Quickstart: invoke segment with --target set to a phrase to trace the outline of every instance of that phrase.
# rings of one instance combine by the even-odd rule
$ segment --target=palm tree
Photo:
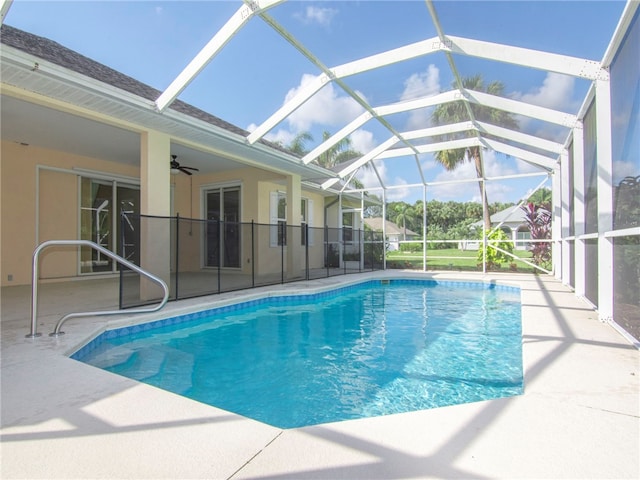
[[[474,162],[477,178],[481,180],[484,176],[480,146],[440,151],[435,153],[435,159],[444,166],[447,171],[452,171],[465,162]],[[446,125],[470,120],[464,101],[457,101],[439,105],[432,114],[432,120],[435,125]],[[469,104],[476,120],[483,121],[507,128],[518,129],[518,123],[510,113],[483,105]],[[502,95],[505,86],[499,81],[495,81],[485,86],[482,75],[476,75],[462,79],[463,88],[488,93],[494,95]],[[483,215],[485,230],[491,230],[491,223],[487,199],[482,180],[478,182],[483,205]],[[475,134],[468,131],[439,136],[435,141],[444,141],[467,138]],[[455,82],[452,88],[457,88]]]
[[[341,140],[317,157],[316,162],[324,168],[331,169],[337,165],[362,156],[362,153],[352,149],[352,144],[350,138],[346,137]],[[305,144],[309,141],[313,141],[313,136],[308,132],[300,132],[294,138],[287,148],[298,155],[303,156],[309,152]],[[359,189],[364,188],[364,184],[354,177],[350,182],[354,188]],[[323,130],[323,142],[330,138],[332,134]],[[367,163],[363,168],[370,168],[370,164]]]
[[[398,224],[402,221],[403,229],[403,240],[406,241],[406,223],[408,219],[411,222],[415,220],[415,212],[412,206],[406,203],[402,202],[398,207],[398,211],[395,217],[395,223]]]
[[[312,135],[308,132],[301,132],[296,135],[292,141],[287,147],[290,151],[299,156],[304,156],[309,151],[306,147],[306,142],[313,141]]]
[[[552,199],[552,193],[551,189],[547,188],[541,188],[532,194],[527,200],[530,203],[532,203],[537,206],[541,206],[549,210],[551,205]]]
[[[330,169],[340,164],[359,157],[363,154],[353,149],[352,148],[351,138],[345,137],[317,157],[318,164],[326,168]],[[327,131],[323,131],[323,142],[329,139],[333,135]]]

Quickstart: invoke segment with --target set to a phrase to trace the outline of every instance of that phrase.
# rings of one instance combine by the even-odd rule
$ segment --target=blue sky
[[[195,55],[242,4],[238,1],[105,1],[44,2],[15,0],[4,22],[8,24],[48,38],[163,91]],[[250,131],[263,122],[302,86],[320,71],[259,18],[253,18],[183,92],[179,98]],[[446,34],[601,61],[624,7],[624,1],[500,1],[437,1],[434,6]],[[436,36],[436,31],[423,1],[296,1],[283,3],[267,12],[328,67],[334,66]],[[590,84],[586,81],[525,68],[466,57],[455,57],[456,66],[463,77],[480,73],[488,81],[501,80],[507,96],[569,113],[577,113]],[[448,90],[453,79],[445,56],[439,53],[346,78],[346,83],[374,107]],[[267,137],[287,144],[299,131],[308,131],[316,138],[309,148],[320,142],[323,131],[335,132],[363,111],[339,86],[330,83],[294,114],[274,128]],[[419,182],[415,158],[401,158],[376,163],[387,185],[405,185]],[[515,201],[542,180],[537,178],[492,182],[488,187],[489,201]],[[524,162],[488,151],[485,156],[487,175],[528,173],[535,170]],[[376,122],[369,122],[350,137],[355,148],[363,152],[385,141],[392,134]],[[419,158],[428,181],[474,178],[470,164],[452,172],[444,172],[428,154]],[[428,198],[478,200],[478,185],[469,183],[429,188]],[[428,126],[430,111],[416,111],[390,117],[389,121],[400,131]],[[532,121],[522,121],[519,129],[563,142],[568,131]],[[422,197],[422,188],[390,191],[389,199],[412,202]],[[359,175],[366,185],[377,185],[370,171]]]

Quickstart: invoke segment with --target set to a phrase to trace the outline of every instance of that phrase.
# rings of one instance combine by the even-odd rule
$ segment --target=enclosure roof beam
[[[432,96],[373,108],[374,115],[367,111],[363,113],[354,120],[333,135],[302,158],[304,163],[309,163],[343,139],[352,133],[372,118],[398,113],[454,101],[462,98],[461,93],[457,90],[453,90]]]
[[[467,100],[474,103],[487,105],[516,114],[522,115],[571,128],[577,125],[577,117],[570,114],[522,102],[471,90],[452,90],[429,97],[377,107],[373,109],[376,115],[383,116],[403,112],[454,101]],[[537,137],[481,122],[476,121],[430,128],[422,130],[403,132],[399,135],[405,140],[475,129],[479,131],[510,139],[520,143],[528,143],[539,148],[559,154],[560,145]],[[305,163],[309,163],[374,117],[369,112],[365,112],[302,158]]]
[[[483,138],[483,146],[492,150],[506,154],[548,170],[553,170],[557,163],[557,159],[538,154],[491,139]]]
[[[158,111],[162,112],[169,106],[188,85],[192,81],[224,47],[239,30],[249,21],[251,17],[257,13],[268,9],[280,3],[285,0],[251,0],[242,5],[216,34],[211,39],[176,78],[172,82],[154,102]]]
[[[410,144],[404,140],[391,124],[377,114],[365,99],[364,99],[340,79],[336,77],[332,70],[327,67],[314,55],[296,39],[284,28],[266,13],[260,12],[257,15],[263,20],[315,65],[329,78],[336,82],[349,96],[367,112],[377,119],[379,123],[389,131],[394,136],[411,148]],[[252,133],[262,135],[274,127],[269,127],[269,130],[264,131],[266,127],[262,125]],[[258,140],[261,136],[255,136],[250,134],[246,139],[251,143]],[[274,122],[273,126],[282,120],[272,116],[269,121]]]
[[[477,104],[487,106],[541,120],[563,126],[569,128],[575,128],[578,124],[578,120],[576,116],[565,112],[562,112],[539,106],[523,102],[472,90],[466,90],[463,94],[466,100],[470,101]]]
[[[380,154],[398,142],[398,137],[392,136],[386,141],[374,148],[357,160],[338,173],[339,178],[330,179],[322,184],[322,188],[325,189],[336,183],[340,178],[344,178],[350,173],[356,170],[368,162],[376,158]],[[412,149],[406,149],[413,151]]]
[[[562,144],[544,139],[540,137],[534,136],[510,129],[483,122],[477,122],[477,127],[480,132],[489,134],[493,136],[499,137],[517,142],[522,144],[527,145],[559,155],[563,152],[564,148]]]
[[[0,0],[0,25],[2,25],[7,14],[12,4],[13,0]]]
[[[366,123],[373,117],[370,112],[365,111],[355,119],[312,150],[301,159],[306,165],[338,143]]]
[[[476,146],[482,146],[481,140],[476,137],[470,137],[468,138],[460,139],[415,146],[415,148],[420,154],[429,153],[446,150],[465,148]],[[380,153],[375,157],[378,159],[383,159],[413,155],[413,150],[406,148],[395,148],[393,149],[388,149]],[[337,174],[341,176],[341,172]]]
[[[440,50],[433,47],[439,43],[438,37],[434,38],[418,42],[357,60],[325,70],[324,72],[298,91],[295,96],[273,114],[247,137],[249,143],[254,143],[262,137],[310,98],[326,84],[334,80],[396,63]]]
[[[608,80],[608,72],[600,66],[600,62],[591,60],[524,48],[452,36],[447,36],[444,45],[451,53],[458,54],[518,65],[531,68],[559,73],[575,77],[593,80],[599,79]]]

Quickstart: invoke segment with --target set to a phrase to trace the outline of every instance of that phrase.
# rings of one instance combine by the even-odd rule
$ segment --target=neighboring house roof
[[[512,206],[493,214],[490,217],[492,225],[496,225],[501,223],[506,226],[514,228],[526,223],[525,212],[519,207]],[[481,220],[470,225],[473,227],[480,227],[484,224]]]
[[[525,214],[521,208],[517,207],[510,207],[506,209],[498,212],[490,216],[492,223],[500,223],[502,222],[510,224],[520,224],[525,222]]]
[[[364,220],[365,224],[375,231],[379,232],[383,232],[383,221],[382,217],[373,217],[371,218],[365,218]],[[385,220],[385,230],[387,236],[392,235],[404,235],[405,233],[402,227],[390,221]],[[416,236],[419,234],[408,229],[406,229],[406,236]]]

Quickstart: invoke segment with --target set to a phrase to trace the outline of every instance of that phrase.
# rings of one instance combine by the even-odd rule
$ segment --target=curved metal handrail
[[[37,320],[38,265],[39,255],[41,251],[50,246],[87,246],[97,250],[117,262],[142,275],[159,284],[165,293],[160,303],[154,307],[128,310],[127,313],[151,313],[160,310],[167,303],[169,296],[169,290],[167,285],[163,280],[132,263],[122,257],[99,245],[94,242],[86,240],[50,240],[42,243],[34,250],[32,268],[31,323],[31,333],[26,335],[27,338],[33,338],[38,337],[42,334],[37,333],[36,318]],[[49,336],[56,336],[64,334],[60,329],[63,323],[70,318],[85,316],[110,315],[121,314],[123,310],[109,310],[105,311],[96,311],[71,313],[64,316],[58,321],[54,331]]]

